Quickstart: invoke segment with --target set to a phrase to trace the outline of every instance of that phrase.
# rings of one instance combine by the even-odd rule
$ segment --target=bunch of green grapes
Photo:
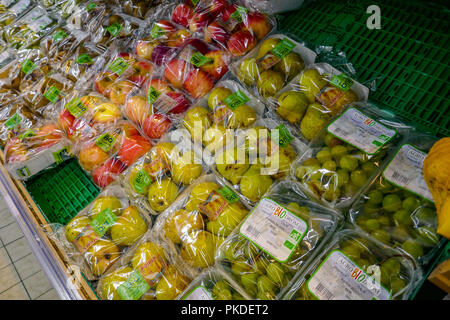
[[[437,223],[437,219],[435,207],[433,203],[427,199],[421,198],[410,192],[394,186],[384,178],[381,178],[365,195],[361,197],[361,202],[354,208],[360,208],[360,210],[354,209],[351,210],[354,222],[365,231],[382,242],[395,247],[399,247],[415,258],[420,258],[429,250],[438,244],[440,240],[440,236],[436,233]]]
[[[296,168],[295,173],[296,177],[310,189],[317,198],[329,202],[340,202],[353,197],[366,183],[369,179],[376,171],[387,154],[387,149],[380,149],[375,155],[369,155],[335,137],[329,133],[325,137],[325,146],[318,151],[315,156],[305,160],[302,164]]]

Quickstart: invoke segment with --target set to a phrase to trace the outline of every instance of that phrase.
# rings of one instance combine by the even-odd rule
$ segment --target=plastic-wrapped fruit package
[[[16,99],[18,95],[17,88],[12,86],[12,82],[10,76],[11,72],[17,67],[17,60],[16,51],[9,49],[1,50],[0,51],[0,105],[6,104],[10,101]]]
[[[170,12],[173,8],[174,5],[160,7],[154,14],[154,18],[150,20],[151,24],[143,28],[143,34],[140,35],[135,46],[136,54],[140,57],[151,61],[159,66],[164,65],[173,58],[182,48],[187,41],[193,34],[190,30],[170,20]]]
[[[131,16],[141,19],[149,18],[148,14],[152,8],[163,5],[166,3],[170,2],[170,0],[127,0],[123,1],[119,0],[115,0],[116,4],[120,5],[123,12]]]
[[[4,4],[0,5],[0,27],[4,27],[9,25],[29,11],[33,8],[36,4],[34,0],[20,0],[16,1],[12,0],[5,0]]]
[[[103,71],[96,75],[94,82],[94,89],[101,94],[108,98],[114,103],[120,104],[120,105],[125,103],[128,95],[134,90],[143,87],[156,67],[150,62],[140,58],[131,53],[119,52],[120,53],[115,53],[106,65]]]
[[[221,12],[227,8],[229,4],[228,0],[185,0],[174,8],[171,15],[171,20],[178,24],[190,29],[192,32],[201,33],[209,23],[217,19]]]
[[[183,114],[191,105],[191,101],[184,92],[175,88],[168,83],[160,73],[155,72],[150,75],[141,90],[134,90],[129,94],[123,107],[124,111],[128,119],[137,124],[150,139],[159,139],[173,126],[181,119]]]
[[[333,118],[343,112],[349,103],[367,101],[369,92],[368,88],[355,81],[331,66],[324,63],[320,63],[304,70],[299,77],[295,77],[289,84],[269,101],[269,106],[283,119],[300,133],[301,138],[307,141],[312,141]]]
[[[323,251],[304,269],[300,273],[298,279],[283,299],[310,300],[407,300],[413,292],[416,282],[420,278],[421,272],[407,256],[398,251],[368,237],[363,233],[350,229],[346,229],[337,233]]]
[[[71,29],[81,30],[90,33],[95,31],[99,28],[103,18],[111,14],[111,8],[108,7],[108,1],[97,0],[95,1],[88,1],[73,8],[73,13],[66,20],[66,24],[70,25]]]
[[[179,54],[167,63],[164,70],[164,75],[167,81],[174,87],[179,89],[183,89],[195,99],[203,97],[213,89],[214,83],[224,76],[227,71],[230,60],[230,56],[225,50],[221,50],[216,47],[212,46],[201,40],[195,38],[191,38],[186,41],[185,45]]]
[[[77,6],[81,4],[84,0],[39,0],[40,4],[49,10],[56,13],[60,15],[64,18],[66,18],[71,15],[74,11],[76,11]]]
[[[201,273],[200,275],[193,280],[183,293],[179,295],[178,299],[181,300],[244,300],[249,299],[239,286],[235,284],[234,280],[230,278],[227,274],[213,268],[209,268]]]
[[[408,253],[422,263],[427,263],[444,240],[436,232],[438,222],[433,198],[424,180],[422,170],[423,162],[429,150],[437,138],[428,135],[412,133],[397,150],[395,154],[379,176],[364,190],[362,194],[350,209],[350,217],[353,224],[385,244]]]
[[[113,181],[123,172],[151,149],[152,145],[150,141],[143,137],[133,124],[127,121],[121,121],[115,125],[109,127],[101,134],[89,140],[77,144],[75,152],[77,153],[81,166],[87,171],[91,173],[93,182],[102,189]]]
[[[31,128],[36,125],[40,117],[40,116],[35,113],[27,107],[22,99],[18,98],[8,102],[8,103],[2,104],[2,108],[0,108],[0,145],[3,149],[7,142],[19,133]]]
[[[207,95],[197,101],[196,105],[189,109],[184,118],[183,125],[189,132],[193,141],[200,143],[212,154],[223,148],[234,140],[234,133],[228,130],[246,129],[252,125],[263,116],[265,108],[263,104],[239,84],[235,81],[227,79],[219,81],[216,85]]]
[[[252,299],[270,300],[281,298],[294,282],[299,271],[305,265],[318,253],[335,232],[342,218],[337,212],[326,208],[308,199],[301,191],[297,183],[289,180],[285,180],[277,183],[271,188],[234,232],[223,242],[216,256],[216,266],[232,277]]]
[[[3,40],[8,43],[11,47],[16,49],[25,48],[37,42],[41,38],[55,29],[58,25],[58,21],[57,17],[49,13],[41,6],[36,6],[25,15],[6,27],[1,31]]]
[[[47,121],[41,121],[31,128],[28,129],[24,128],[18,132],[16,136],[8,140],[4,149],[5,157],[5,167],[13,178],[22,179],[26,179],[45,169],[62,162],[67,159],[70,151],[70,142],[65,138],[63,130],[55,123]]]
[[[240,193],[251,206],[259,200],[276,180],[289,176],[291,165],[295,159],[306,151],[306,145],[294,137],[284,125],[281,125],[272,119],[265,118],[255,122],[251,128],[238,134],[236,145],[229,145],[224,149],[216,154],[214,161],[211,166],[215,174],[226,180],[229,185]]]
[[[310,149],[292,164],[291,175],[300,181],[305,191],[325,204],[330,206],[342,208],[348,207],[364,188],[375,176],[402,139],[412,129],[404,124],[390,113],[377,108],[373,105],[360,103],[354,103],[343,113],[326,127],[320,134],[320,138],[312,145]]]
[[[274,96],[291,80],[302,71],[305,67],[314,63],[316,56],[314,52],[299,43],[293,39],[282,34],[275,34],[268,37],[241,59],[233,64],[233,71],[242,83],[264,98],[268,98]]]
[[[228,235],[232,232],[248,213],[248,209],[243,203],[238,195],[225,185],[214,175],[210,174],[198,178],[195,183],[188,187],[170,209],[159,215],[156,221],[154,230],[163,236],[166,242],[174,246],[179,255],[188,266],[191,274],[197,274],[203,269],[214,265],[216,250]]]
[[[144,24],[144,21],[122,13],[117,10],[113,9],[110,15],[102,15],[100,24],[95,30],[91,30],[91,41],[103,46],[108,47],[114,43],[124,46],[128,45],[138,33],[140,26]]]
[[[279,0],[275,1],[271,0],[243,0],[243,3],[250,8],[255,10],[264,12],[271,15],[284,12],[300,9],[304,2],[303,0]]]
[[[203,164],[201,157],[197,155],[191,147],[189,137],[184,129],[172,131],[164,136],[151,150],[151,151],[138,161],[121,176],[123,184],[130,195],[140,207],[144,209],[149,213],[154,215],[158,215],[171,206],[182,192],[199,177],[208,170],[207,166]]]
[[[90,280],[97,280],[117,261],[125,251],[139,241],[152,226],[151,219],[130,203],[123,189],[117,184],[112,184],[99,194],[94,201],[80,212],[65,225],[55,224],[50,225],[52,232],[51,236],[63,249],[74,263],[80,266],[82,273]]]
[[[191,281],[190,275],[186,274],[185,269],[177,256],[174,256],[172,249],[151,230],[144,235],[118,262],[105,274],[100,278],[97,288],[97,293],[101,300],[174,300],[184,291]]]

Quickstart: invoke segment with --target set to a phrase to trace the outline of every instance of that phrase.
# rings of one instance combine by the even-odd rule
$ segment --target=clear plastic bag
[[[149,18],[150,9],[163,5],[171,1],[167,0],[124,0],[126,1],[115,0],[116,4],[120,6],[122,11],[128,15],[144,20]]]
[[[64,18],[66,18],[72,14],[75,10],[77,6],[81,4],[84,0],[39,0],[42,6],[43,6],[49,10],[56,13],[60,15]]]
[[[299,9],[305,1],[303,0],[241,0],[245,5],[255,10],[264,12],[271,15],[285,12]]]
[[[169,208],[190,184],[195,183],[196,179],[208,170],[207,165],[203,164],[202,160],[189,145],[189,138],[184,129],[179,129],[166,134],[147,154],[121,176],[123,184],[127,191],[137,204],[151,214],[157,215]]]
[[[253,205],[260,199],[275,181],[290,175],[290,167],[294,160],[305,152],[306,145],[293,136],[291,132],[283,125],[269,118],[263,118],[255,122],[251,128],[236,132],[237,139],[236,144],[229,144],[222,150],[216,153],[210,165],[214,173],[226,181],[227,184],[241,194],[249,205]]]
[[[318,136],[312,147],[294,162],[291,169],[291,176],[301,182],[305,192],[329,206],[341,208],[349,207],[364,188],[376,175],[386,162],[401,141],[412,129],[390,113],[380,109],[373,105],[364,103],[353,103],[338,117],[333,120]]]
[[[273,34],[268,37],[246,55],[242,58],[233,64],[232,69],[240,81],[257,95],[267,98],[274,96],[306,67],[311,65],[315,62],[316,54],[312,51],[292,38],[294,36],[287,36],[283,34]]]
[[[3,27],[7,26],[11,24],[16,20],[32,9],[37,3],[33,0],[20,0],[18,1],[5,1],[5,6],[1,7],[0,14],[0,26]]]
[[[301,139],[308,142],[314,140],[326,125],[336,116],[343,112],[347,104],[355,102],[366,102],[369,94],[369,89],[328,64],[324,63],[320,63],[307,68],[297,77],[293,78],[291,82],[277,94],[268,101],[268,107],[297,131]]]
[[[214,265],[216,250],[225,239],[236,227],[248,213],[248,209],[243,203],[240,197],[218,179],[215,175],[209,174],[199,178],[183,192],[182,196],[167,210],[156,219],[154,230],[160,234],[167,243],[176,248],[177,254],[182,258],[186,265],[186,269],[192,274],[197,275],[201,270]]]
[[[299,270],[318,254],[337,229],[342,218],[338,212],[326,208],[308,199],[301,191],[297,183],[289,180],[284,180],[274,185],[266,194],[234,232],[223,242],[216,255],[216,266],[234,279],[252,299],[270,300],[281,298],[294,281]]]
[[[180,263],[178,257],[174,256],[173,251],[167,244],[156,236],[153,229],[144,235],[142,239],[131,248],[99,281],[97,288],[97,293],[101,300],[173,300],[186,289],[185,288],[190,284],[191,278]]]
[[[364,231],[385,244],[398,249],[411,255],[421,263],[428,263],[444,240],[436,231],[438,224],[435,206],[433,202],[433,198],[423,178],[422,167],[426,153],[438,139],[430,135],[413,133],[397,148],[394,155],[390,158],[389,163],[370,185],[366,187],[362,194],[349,210],[349,217],[355,227]]]
[[[102,189],[113,181],[123,172],[151,149],[152,143],[143,136],[133,124],[127,121],[121,121],[113,126],[108,127],[97,136],[92,139],[77,144],[74,151],[78,156],[81,166],[87,171],[91,173],[93,182]]]
[[[91,204],[80,212],[66,225],[54,224],[50,225],[52,232],[51,237],[61,246],[68,256],[76,265],[80,266],[83,273],[89,280],[97,280],[130,248],[141,239],[152,226],[151,219],[130,203],[123,189],[117,184],[112,184],[99,194]]]
[[[100,0],[101,1],[88,1],[84,3],[78,5],[74,8],[74,12],[66,20],[67,25],[70,25],[71,29],[80,30],[90,33],[90,34],[95,31],[99,28],[103,18],[111,14],[112,10],[108,6],[108,2]]]
[[[40,121],[33,127],[28,129],[24,128],[18,132],[16,136],[8,140],[4,149],[5,159],[5,167],[12,177],[22,180],[25,180],[43,170],[60,163],[67,159],[70,152],[70,143],[65,137],[63,132],[57,123],[49,121]]]
[[[417,280],[421,275],[421,270],[415,268],[414,264],[409,257],[371,238],[360,232],[350,229],[339,231],[327,246],[314,261],[301,271],[297,281],[282,299],[309,300],[407,300],[413,292]]]
[[[219,270],[213,268],[209,268],[201,273],[200,275],[193,280],[183,293],[179,295],[178,299],[181,300],[244,300],[248,299],[247,295],[242,290],[239,286],[235,284],[234,280],[229,277],[224,273]]]

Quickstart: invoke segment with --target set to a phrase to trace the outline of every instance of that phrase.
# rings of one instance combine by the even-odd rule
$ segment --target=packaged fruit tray
[[[370,1],[366,0],[349,2],[342,0],[337,1],[325,0],[312,2],[298,10],[281,16],[279,26],[281,30],[294,33],[311,45],[322,46],[329,46],[346,53],[346,57],[358,71],[358,77],[362,82],[376,80],[376,90],[371,95],[371,100],[380,106],[391,110],[440,136],[448,136],[450,132],[450,103],[448,82],[450,77],[449,66],[449,34],[448,9],[434,1]],[[381,29],[368,30],[366,22],[370,15],[365,13],[369,5],[377,5],[382,8]],[[405,13],[408,13],[408,19],[402,19]]]

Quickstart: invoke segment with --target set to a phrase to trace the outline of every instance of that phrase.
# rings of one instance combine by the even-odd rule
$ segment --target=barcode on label
[[[349,135],[350,135],[350,133],[338,127],[337,126],[334,130],[335,133],[341,136],[345,137]]]
[[[401,183],[405,185],[409,183],[411,179],[410,178],[403,175],[396,171],[394,171],[392,175],[392,178]]]
[[[332,300],[330,299],[334,298],[334,294],[327,289],[326,287],[321,284],[323,283],[319,283],[316,287],[316,290],[320,292],[324,296],[325,300]]]
[[[246,229],[246,233],[247,232],[254,237],[257,238],[260,236],[261,232],[256,228],[251,225],[248,225]]]

